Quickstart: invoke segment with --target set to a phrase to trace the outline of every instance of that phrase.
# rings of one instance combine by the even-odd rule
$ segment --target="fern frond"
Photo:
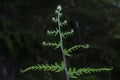
[[[56,63],[54,64],[49,65],[47,64],[40,64],[42,65],[38,64],[34,66],[31,66],[23,70],[21,68],[20,72],[23,73],[24,73],[31,70],[39,70],[48,71],[55,72],[59,72],[63,71],[64,67],[64,63],[62,61],[61,64]]]
[[[51,31],[49,29],[47,32],[48,36],[58,36],[56,35],[60,32],[59,31],[56,27],[56,29]]]
[[[89,45],[87,44],[83,45],[76,45],[72,47],[67,50],[66,49],[67,53],[71,53],[73,51],[77,50],[81,48],[89,48]]]
[[[98,69],[92,68],[81,68],[77,70],[76,68],[69,68],[68,71],[70,78],[76,78],[81,75],[84,74],[88,74],[94,72],[108,71],[112,70],[112,68],[96,68]]]
[[[42,45],[43,43],[43,46],[51,47],[55,47],[53,48],[56,49],[60,47],[60,43],[56,43],[55,41],[55,43],[51,42],[47,42],[43,41]]]
[[[62,37],[65,38],[70,36],[73,35],[74,31],[72,28],[71,31],[67,32],[62,32]]]
[[[71,56],[70,53],[82,47],[83,48],[89,48],[89,45],[87,44],[85,45],[76,45],[72,47],[67,50],[68,49],[64,49],[64,55],[69,56]]]

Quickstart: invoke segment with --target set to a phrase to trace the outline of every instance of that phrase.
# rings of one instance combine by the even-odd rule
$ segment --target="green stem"
[[[67,68],[66,58],[64,54],[64,52],[63,42],[62,38],[61,27],[60,14],[60,12],[58,12],[58,23],[59,31],[60,41],[60,45],[62,53],[62,55],[64,63],[64,68],[66,76],[66,80],[69,80],[69,76]]]

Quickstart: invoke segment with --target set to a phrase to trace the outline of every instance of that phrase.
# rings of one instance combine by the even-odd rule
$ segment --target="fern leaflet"
[[[56,43],[55,41],[55,43],[51,42],[45,42],[44,40],[42,44],[44,45],[42,46],[53,47],[56,49],[60,47],[60,43]]]
[[[62,61],[61,64],[59,64],[55,62],[55,64],[47,65],[49,64],[40,64],[42,65],[38,64],[33,66],[31,66],[23,70],[21,68],[20,72],[23,73],[24,73],[30,70],[41,70],[55,72],[59,72],[63,71],[64,67],[64,63]]]
[[[74,30],[72,28],[70,32],[62,32],[62,37],[65,38],[72,35],[74,32]]]
[[[47,32],[48,36],[54,36],[54,37],[58,35],[59,31],[56,27],[56,30],[51,30],[53,31],[48,30]]]
[[[80,48],[89,48],[89,45],[87,44],[85,45],[76,45],[72,47],[67,50],[68,49],[64,49],[65,55],[70,56],[70,53],[74,51],[79,49]]]
[[[112,70],[112,68],[97,68],[99,69],[91,68],[81,68],[77,70],[76,68],[70,68],[69,67],[68,72],[70,76],[70,78],[76,78],[81,75],[84,74],[88,74],[94,72],[108,71]]]

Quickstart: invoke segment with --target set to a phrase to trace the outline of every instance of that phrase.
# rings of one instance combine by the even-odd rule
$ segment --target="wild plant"
[[[30,70],[42,70],[51,72],[55,72],[56,73],[64,71],[66,75],[65,78],[66,76],[66,80],[70,80],[70,78],[77,78],[82,75],[84,74],[88,74],[89,72],[89,74],[94,72],[109,71],[113,69],[109,68],[89,68],[91,67],[85,68],[80,68],[78,69],[74,67],[68,67],[66,60],[66,56],[69,57],[70,57],[72,52],[81,48],[89,48],[89,45],[88,44],[80,45],[75,45],[67,49],[65,48],[63,42],[64,44],[63,39],[65,39],[71,36],[72,34],[73,36],[74,30],[72,29],[69,31],[63,31],[62,28],[64,28],[65,25],[67,25],[67,20],[62,21],[61,18],[63,15],[61,11],[62,11],[62,7],[59,5],[58,5],[55,11],[56,16],[52,18],[52,21],[55,23],[57,23],[58,27],[57,27],[53,30],[48,30],[47,33],[48,36],[56,37],[57,36],[59,37],[59,41],[57,42],[53,42],[47,41],[49,42],[43,41],[42,45],[43,43],[43,46],[55,48],[53,49],[59,49],[61,50],[62,58],[63,59],[60,64],[56,62],[53,64],[39,64],[32,66],[29,67],[23,70],[20,70],[22,74],[23,73],[26,72]]]

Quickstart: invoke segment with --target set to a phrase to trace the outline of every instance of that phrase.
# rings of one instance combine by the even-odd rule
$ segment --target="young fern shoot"
[[[62,60],[60,64],[56,62],[54,63],[56,64],[39,64],[32,66],[29,67],[23,70],[21,68],[20,72],[21,70],[21,73],[23,73],[30,70],[40,70],[49,71],[57,73],[58,72],[65,71],[66,76],[66,80],[69,80],[71,78],[78,78],[78,76],[80,76],[84,74],[88,74],[89,72],[89,74],[93,72],[109,71],[113,69],[111,68],[96,68],[98,69],[87,67],[89,68],[84,68],[76,69],[75,67],[71,68],[68,68],[66,61],[66,56],[68,56],[69,57],[72,52],[81,48],[89,48],[89,45],[87,44],[81,45],[77,45],[73,46],[68,49],[64,48],[63,41],[63,39],[65,39],[70,36],[74,33],[74,31],[72,28],[71,31],[67,31],[63,32],[61,28],[63,28],[67,23],[67,21],[65,20],[62,22],[61,20],[62,14],[61,10],[62,12],[62,7],[59,5],[58,5],[55,11],[55,13],[57,16],[52,18],[52,20],[55,24],[56,22],[58,26],[55,30],[47,31],[47,34],[50,36],[55,36],[53,37],[59,36],[59,41],[57,42],[47,42],[43,41],[43,46],[50,47],[54,47],[52,48],[57,49],[59,48],[61,50],[63,61]]]

